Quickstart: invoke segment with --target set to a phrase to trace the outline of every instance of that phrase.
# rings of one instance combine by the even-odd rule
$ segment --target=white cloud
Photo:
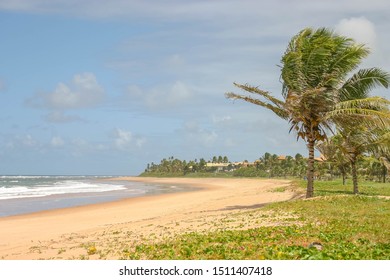
[[[222,124],[230,122],[232,119],[232,117],[228,115],[226,116],[217,116],[213,115],[212,118],[213,123],[216,124]]]
[[[115,134],[116,134],[115,145],[118,149],[124,150],[131,144],[132,140],[132,133],[129,131],[125,131],[120,129],[116,129]]]
[[[144,138],[137,138],[135,142],[137,147],[140,148],[146,143],[146,139]]]
[[[84,139],[78,138],[74,139],[70,142],[75,146],[81,148],[88,146],[89,146],[88,142]]]
[[[185,122],[183,127],[181,130],[184,134],[186,143],[191,145],[192,144],[200,145],[204,147],[209,147],[213,146],[216,142],[218,138],[218,134],[213,130],[204,129],[200,127],[198,123],[195,121],[189,121]]]
[[[133,149],[134,147],[141,148],[144,144],[146,141],[143,137],[135,136],[129,131],[117,128],[114,132],[114,143],[115,147],[119,150],[127,151]]]
[[[31,136],[30,134],[27,134],[19,138],[22,144],[27,147],[36,147],[38,145],[38,141]]]
[[[53,136],[50,142],[50,145],[55,148],[58,148],[64,146],[65,142],[62,138],[58,136],[54,136],[54,138]]]
[[[181,69],[185,64],[185,60],[183,56],[179,54],[173,54],[175,55],[170,55],[166,60],[166,64],[169,68],[176,69]]]
[[[40,146],[40,142],[34,137],[30,134],[25,134],[21,135],[16,135],[12,137],[7,142],[5,146],[9,149],[13,150],[17,150],[21,149],[26,148],[29,150],[39,148]]]
[[[71,155],[75,157],[80,157],[84,155],[86,153],[88,153],[91,147],[87,141],[83,139],[79,138],[75,138],[77,139],[72,139],[70,142],[72,146]]]
[[[146,102],[149,106],[153,108],[157,108],[163,106],[171,107],[182,103],[188,100],[191,96],[191,92],[187,86],[181,81],[177,81],[169,88],[165,89],[161,89],[157,88],[152,90],[146,98]]]
[[[145,105],[150,109],[154,110],[155,109],[160,110],[169,109],[188,103],[193,96],[191,91],[189,87],[184,83],[180,81],[176,81],[173,85],[169,86],[161,86],[155,87],[149,90],[143,90],[139,87],[134,85],[128,86],[126,91],[125,96],[128,102],[133,102],[135,101],[140,102]]]
[[[108,146],[105,143],[87,140],[82,138],[75,138],[69,141],[70,145],[70,154],[75,157],[81,157],[87,155],[95,155],[104,152],[108,150]]]
[[[90,73],[84,73],[75,75],[69,85],[60,82],[54,90],[53,92],[38,94],[26,101],[32,106],[41,107],[58,110],[93,107],[101,103],[105,96],[105,92],[102,86],[98,83],[94,74]]]
[[[340,34],[352,38],[358,43],[367,45],[370,48],[374,50],[377,46],[377,37],[374,23],[364,17],[354,17],[347,19],[342,19],[336,26],[335,31]]]

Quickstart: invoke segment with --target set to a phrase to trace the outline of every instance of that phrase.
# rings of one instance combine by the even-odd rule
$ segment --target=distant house
[[[229,163],[217,163],[207,162],[206,165],[208,167],[227,167],[231,164]]]
[[[224,163],[216,163],[208,162],[206,163],[206,167],[212,168],[216,168],[217,173],[218,172],[223,171],[232,171],[238,168],[243,167],[255,166],[260,163],[261,163],[261,160],[257,160],[254,162],[248,162],[246,159],[245,161]]]
[[[208,162],[206,163],[206,167],[214,168],[212,167],[216,168],[216,170],[217,172],[222,171],[230,165],[232,163],[217,163]]]
[[[321,154],[319,155],[321,156],[314,158],[315,161],[320,162],[325,162],[327,160],[325,156]]]
[[[245,161],[239,162],[235,162],[234,165],[238,167],[240,166],[245,167],[250,166],[255,164],[253,163],[251,163],[246,160]]]
[[[279,155],[277,159],[280,160],[286,160],[286,156],[284,155]]]
[[[234,162],[232,165],[236,167],[242,167],[255,166],[260,163],[261,163],[261,160],[257,160],[254,162],[243,161],[241,162]]]

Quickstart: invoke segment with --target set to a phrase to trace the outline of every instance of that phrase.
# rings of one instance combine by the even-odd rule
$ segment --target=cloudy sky
[[[390,71],[390,8],[388,0],[338,0],[322,1],[300,0],[283,1],[227,0],[83,0],[0,0],[0,174],[62,174],[135,175],[140,173],[148,162],[159,162],[161,158],[173,156],[183,159],[204,158],[208,160],[214,155],[227,155],[232,161],[257,159],[266,152],[294,155],[298,153],[306,154],[305,143],[288,133],[288,124],[264,109],[248,103],[224,99],[224,93],[235,90],[232,82],[253,84],[280,96],[280,59],[291,37],[306,27],[328,27],[368,45],[373,52],[362,67],[376,66]],[[389,96],[388,91],[378,90],[375,95]]]

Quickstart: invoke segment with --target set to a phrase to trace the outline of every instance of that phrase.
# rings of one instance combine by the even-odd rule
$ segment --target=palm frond
[[[282,68],[281,79],[283,82],[283,95],[286,96],[289,89],[298,92],[302,92],[310,88],[314,88],[325,87],[329,89],[333,89],[339,86],[339,81],[345,78],[348,73],[357,68],[363,58],[369,54],[369,50],[363,45],[357,45],[353,39],[337,35],[331,30],[324,28],[313,30],[309,28],[303,30],[291,40],[286,51],[283,56],[281,61],[283,65]]]
[[[356,99],[367,98],[370,91],[376,87],[381,86],[388,88],[390,83],[390,74],[378,68],[371,68],[369,69],[362,69],[355,73],[351,78],[346,81],[340,90],[341,96],[341,101]]]
[[[366,125],[376,125],[382,127],[388,127],[390,124],[390,113],[386,112],[369,109],[355,108],[345,108],[343,109],[337,109],[327,113],[325,119],[329,120],[332,119],[338,125],[342,124],[346,118],[350,118],[351,120],[355,119],[356,122],[360,122]]]
[[[332,51],[332,55],[329,55],[330,59],[326,73],[327,76],[324,77],[324,85],[334,85],[333,81],[338,81],[342,77],[344,77],[358,66],[365,57],[369,54],[369,50],[363,45],[359,45],[355,44],[354,40],[340,36],[335,39]]]
[[[243,89],[245,91],[256,94],[260,95],[266,99],[270,101],[276,105],[280,107],[284,106],[284,102],[276,98],[269,94],[269,92],[265,91],[262,90],[257,87],[251,86],[249,84],[241,85],[243,84],[233,83],[236,87]]]
[[[390,161],[385,157],[384,156],[380,157],[380,159],[381,163],[385,166],[389,173],[390,171]]]
[[[381,147],[385,147],[388,150],[390,150],[390,129],[386,129],[384,130],[380,130],[373,134],[372,140],[373,142],[374,143],[381,146]]]
[[[384,122],[389,122],[390,120],[390,113],[371,109],[359,108],[344,108],[342,109],[336,109],[332,111],[327,113],[325,119],[328,119],[340,116],[352,117],[356,116],[357,117],[367,117],[367,119],[373,119],[378,118],[382,120]]]
[[[335,110],[340,109],[356,108],[365,109],[375,109],[379,111],[387,111],[389,110],[390,100],[387,99],[382,97],[376,96],[372,96],[374,97],[369,97],[365,98],[348,100],[337,103],[334,108]]]
[[[273,105],[269,103],[264,102],[258,99],[252,98],[248,96],[241,95],[230,92],[229,92],[225,94],[226,98],[236,100],[236,99],[240,99],[246,101],[250,103],[264,107],[274,112],[275,114],[284,119],[286,119],[288,118],[288,114],[285,109],[278,106]]]
[[[292,90],[298,92],[302,91],[308,87],[307,80],[305,76],[304,69],[303,56],[304,54],[302,50],[304,50],[311,45],[307,43],[311,38],[316,31],[310,28],[306,28],[301,31],[295,36],[291,39],[285,52],[281,59],[282,66],[280,78],[282,81],[282,94],[285,98],[287,95],[289,90]]]
[[[365,138],[364,141],[368,143],[367,147],[370,152],[375,153],[384,153],[389,152],[390,148],[390,131],[388,128],[384,129],[373,128],[375,129],[369,129],[369,133],[367,133]]]
[[[355,127],[361,124],[368,126],[376,125],[386,129],[390,124],[390,111],[389,109],[390,101],[384,98],[380,97],[371,97],[367,98],[361,99],[356,99],[340,102],[334,106],[333,110],[328,112],[325,117],[326,120],[331,120],[342,129],[342,128],[347,127]]]

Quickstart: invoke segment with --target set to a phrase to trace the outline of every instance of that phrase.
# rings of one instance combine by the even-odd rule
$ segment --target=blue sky
[[[254,105],[225,99],[224,92],[235,91],[232,82],[253,84],[280,96],[281,87],[278,64],[290,38],[305,27],[328,27],[368,45],[373,52],[362,67],[378,66],[390,72],[390,42],[388,34],[390,27],[390,11],[388,2],[384,0],[361,1],[351,0],[320,1],[298,0],[291,1],[213,0],[123,1],[29,0],[7,1],[0,0],[0,111],[0,174],[68,174],[135,175],[141,173],[148,162],[156,162],[165,157],[174,156],[183,159],[203,158],[210,159],[215,155],[227,155],[232,161],[257,159],[266,152],[294,155],[298,153],[306,155],[305,143],[288,133],[289,125],[264,109]],[[390,97],[387,90],[377,90],[372,94]]]

